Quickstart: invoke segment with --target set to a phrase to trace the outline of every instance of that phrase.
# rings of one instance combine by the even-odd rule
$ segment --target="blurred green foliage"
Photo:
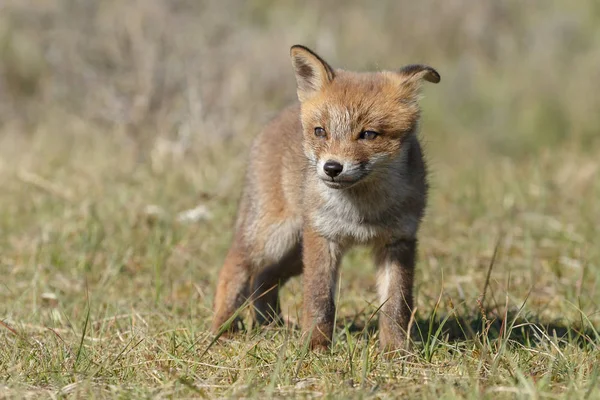
[[[140,144],[162,137],[192,143],[256,133],[263,121],[286,103],[294,100],[293,79],[288,59],[288,47],[298,42],[312,47],[335,66],[352,69],[393,69],[407,63],[422,62],[436,67],[442,73],[442,86],[425,90],[429,136],[446,140],[463,135],[504,154],[521,155],[566,142],[587,147],[596,140],[600,124],[600,7],[596,0],[494,1],[459,0],[450,2],[381,0],[377,2],[347,1],[318,1],[226,0],[222,1],[158,0],[117,1],[59,0],[54,2],[6,0],[0,20],[0,126],[18,126],[22,117],[39,124],[58,118],[82,120],[105,131],[125,131]]]

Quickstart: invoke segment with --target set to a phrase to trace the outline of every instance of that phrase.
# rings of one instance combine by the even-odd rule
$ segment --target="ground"
[[[508,396],[519,394],[578,397],[597,392],[600,352],[598,303],[599,253],[593,242],[600,214],[597,163],[593,157],[562,149],[518,163],[500,157],[449,163],[432,156],[432,197],[422,231],[416,288],[417,315],[413,331],[413,356],[386,360],[378,350],[374,269],[365,250],[354,251],[344,260],[340,282],[335,343],[329,354],[307,353],[296,328],[252,330],[221,344],[208,331],[217,273],[230,240],[243,164],[233,153],[207,151],[201,159],[182,160],[161,173],[131,162],[133,157],[116,142],[73,137],[66,146],[42,138],[10,146],[27,166],[14,171],[15,153],[5,155],[1,178],[1,298],[2,310],[0,364],[5,394],[21,395],[42,393],[140,397],[300,395],[304,396],[371,397]],[[299,278],[286,286],[283,303],[288,320],[297,321],[301,303],[301,284]],[[180,222],[176,214],[202,204],[208,209],[211,218]],[[219,170],[235,168],[231,193],[219,190]]]

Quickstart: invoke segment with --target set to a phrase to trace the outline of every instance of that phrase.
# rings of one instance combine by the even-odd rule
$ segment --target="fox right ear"
[[[408,80],[418,80],[423,79],[429,82],[435,83],[439,83],[441,79],[440,74],[433,68],[429,66],[420,64],[410,64],[412,65],[407,65],[401,68],[398,72]]]
[[[334,79],[335,74],[332,68],[322,59],[315,53],[306,47],[299,45],[291,46],[290,54],[295,71],[297,83],[297,92],[299,100],[302,102],[308,99],[321,90],[330,82]]]

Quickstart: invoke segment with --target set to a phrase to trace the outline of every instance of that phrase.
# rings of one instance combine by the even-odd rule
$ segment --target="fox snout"
[[[328,187],[338,189],[347,188],[354,185],[363,179],[368,174],[368,170],[365,164],[360,162],[345,160],[339,160],[327,157],[317,163],[316,172],[318,176]]]
[[[343,170],[343,165],[336,161],[332,160],[327,160],[323,166],[323,170],[324,170],[326,174],[332,178],[334,178],[340,174]]]

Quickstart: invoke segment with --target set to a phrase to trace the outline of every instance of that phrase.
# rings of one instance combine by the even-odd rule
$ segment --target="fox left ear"
[[[397,72],[408,80],[414,81],[415,80],[423,79],[429,82],[435,83],[439,83],[441,79],[440,74],[433,68],[429,66],[420,64],[412,64],[403,67]]]
[[[332,68],[322,59],[315,53],[306,47],[299,45],[291,46],[290,54],[295,71],[297,83],[297,91],[298,97],[301,102],[308,99],[321,90],[330,82],[334,79],[335,74]]]

